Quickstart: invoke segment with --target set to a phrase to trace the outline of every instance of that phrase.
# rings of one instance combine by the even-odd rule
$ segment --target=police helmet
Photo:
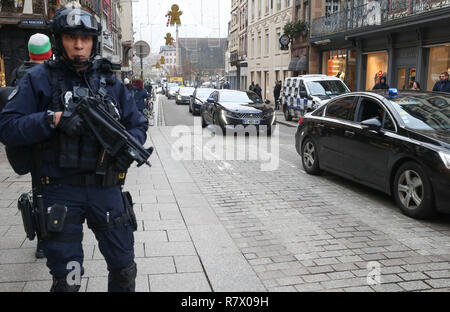
[[[56,45],[56,50],[55,54],[58,56],[65,56],[66,60],[76,66],[81,66],[86,65],[94,60],[94,57],[100,53],[99,39],[97,38],[101,35],[102,27],[97,21],[95,17],[88,11],[84,9],[75,7],[66,7],[58,10],[53,17],[49,24],[49,28],[54,37]],[[61,36],[62,34],[85,35],[93,36],[93,46],[90,58],[86,61],[82,62],[76,60],[74,61],[69,60],[63,45]]]

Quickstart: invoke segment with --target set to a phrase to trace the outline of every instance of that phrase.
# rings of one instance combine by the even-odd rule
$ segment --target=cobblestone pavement
[[[293,144],[293,130],[281,127],[280,142],[280,168],[271,172],[261,172],[259,161],[183,161],[184,165],[240,251],[269,291],[379,291],[450,290],[450,220],[447,215],[431,221],[413,220],[403,215],[388,196],[332,175],[316,177],[307,175],[300,166],[300,161]],[[367,279],[372,261],[376,261],[380,268],[380,284],[369,285]],[[168,142],[174,141],[169,132],[162,129]]]
[[[139,227],[135,235],[135,249],[138,268],[137,291],[295,291],[450,291],[450,217],[443,216],[427,221],[417,221],[402,215],[391,198],[378,192],[329,174],[317,177],[307,175],[302,169],[293,145],[294,128],[280,127],[280,164],[277,170],[265,172],[260,170],[260,161],[238,160],[189,160],[177,161],[173,159],[172,145],[178,138],[173,135],[174,127],[150,128],[151,143],[155,146],[156,152],[152,159],[153,168],[132,168],[128,176],[126,188],[133,194]],[[35,243],[25,239],[21,218],[16,206],[18,196],[29,189],[29,176],[17,177],[9,168],[2,145],[0,147],[0,291],[45,291],[50,288],[51,280],[44,260],[35,260],[34,255]],[[107,282],[106,265],[98,249],[94,235],[86,229],[83,245],[85,256],[85,274],[82,279],[82,291],[105,291]],[[369,285],[367,278],[374,260],[378,263],[381,276],[379,285]]]

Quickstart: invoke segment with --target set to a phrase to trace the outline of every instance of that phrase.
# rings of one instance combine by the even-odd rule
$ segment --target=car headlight
[[[447,169],[450,169],[450,154],[442,151],[440,151],[439,154],[443,162]]]
[[[198,105],[202,105],[202,102],[199,100],[197,99],[193,102]]]
[[[220,112],[220,116],[224,124],[225,124],[229,123],[227,122],[226,113],[228,113],[224,110],[221,110]]]

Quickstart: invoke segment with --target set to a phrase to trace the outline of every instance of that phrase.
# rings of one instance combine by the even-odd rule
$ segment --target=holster
[[[50,234],[47,229],[47,224],[48,220],[47,215],[47,209],[45,209],[45,208],[42,195],[36,195],[35,213],[36,219],[36,226],[38,238],[41,240],[47,240],[50,238]]]
[[[36,222],[35,215],[33,209],[33,201],[31,193],[23,193],[18,200],[18,209],[20,210],[22,217],[25,232],[28,239],[32,241],[36,236]]]
[[[133,230],[133,231],[137,231],[137,221],[135,213],[133,207],[133,203],[131,194],[128,192],[122,192],[122,198],[126,213],[129,218],[130,225],[132,226]]]

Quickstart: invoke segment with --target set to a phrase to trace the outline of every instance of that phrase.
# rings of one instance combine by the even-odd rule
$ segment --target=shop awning
[[[308,64],[308,60],[307,56],[304,55],[299,58],[297,63],[296,64],[295,71],[303,71],[308,72],[309,68]]]
[[[299,60],[299,59],[300,58],[296,57],[292,59],[288,67],[288,71],[296,71],[297,64]]]

